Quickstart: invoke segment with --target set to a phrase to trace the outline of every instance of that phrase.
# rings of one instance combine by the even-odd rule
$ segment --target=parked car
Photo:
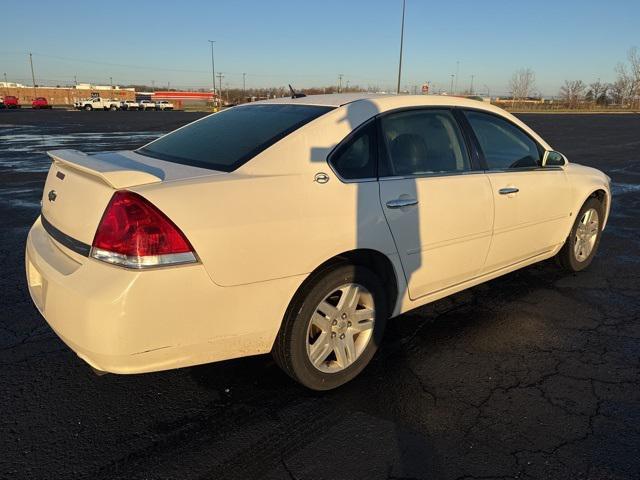
[[[100,97],[93,97],[95,98],[86,99],[75,102],[74,105],[76,109],[81,109],[89,111],[94,110],[109,110],[114,111],[119,109],[120,105],[119,101],[111,99],[103,99]]]
[[[21,108],[18,97],[9,95],[6,95],[3,100],[4,108],[11,109],[17,109]]]
[[[174,105],[170,102],[165,100],[161,100],[157,102],[156,101],[155,106],[156,110],[172,110],[174,109]]]
[[[610,179],[598,170],[570,162],[515,116],[487,103],[454,97],[341,94],[277,100],[240,105],[198,120],[136,150],[89,155],[73,150],[48,151],[53,161],[45,184],[41,214],[29,232],[26,248],[26,275],[32,300],[56,333],[95,370],[117,373],[148,372],[271,352],[284,372],[310,389],[325,390],[344,384],[364,369],[380,344],[388,318],[553,256],[568,272],[580,272],[592,262],[609,214],[611,200]]]
[[[156,107],[156,103],[149,100],[141,100],[139,103],[139,109],[144,111],[145,110],[155,110]]]
[[[139,103],[135,101],[131,100],[126,100],[121,102],[120,103],[120,108],[123,110],[138,110],[139,108]]]
[[[32,108],[35,109],[51,109],[53,105],[50,105],[45,97],[36,97],[32,102]]]

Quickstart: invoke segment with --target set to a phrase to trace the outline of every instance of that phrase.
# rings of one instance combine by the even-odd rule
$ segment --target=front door
[[[473,170],[467,148],[455,118],[448,109],[412,109],[382,116],[379,122],[382,134],[380,180],[380,199],[398,251],[407,281],[410,299],[414,299],[462,282],[478,275],[484,264],[490,245],[493,220],[493,201],[490,182],[482,170]]]
[[[501,117],[477,111],[466,111],[465,115],[477,139],[485,161],[495,206],[495,217],[493,231],[493,239],[484,271],[489,272],[529,259],[551,250],[563,241],[566,234],[565,226],[570,212],[570,186],[563,168],[558,166],[542,167],[543,149],[528,135],[516,125]]]

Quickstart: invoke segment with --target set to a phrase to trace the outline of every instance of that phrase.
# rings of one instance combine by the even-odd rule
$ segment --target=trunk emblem
[[[55,190],[50,190],[48,194],[48,199],[50,202],[54,202],[55,201],[57,197],[57,192],[56,194]]]

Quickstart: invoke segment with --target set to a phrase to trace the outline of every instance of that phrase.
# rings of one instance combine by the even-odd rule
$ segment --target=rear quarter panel
[[[370,248],[394,256],[396,251],[381,209],[378,182],[342,183],[332,171],[326,161],[327,154],[354,128],[372,116],[370,108],[366,105],[353,109],[339,108],[313,121],[269,148],[234,172],[214,177],[144,186],[134,189],[158,206],[185,232],[214,282],[224,287],[263,281],[308,273],[333,256],[357,248]],[[320,172],[328,173],[330,180],[324,184],[315,183],[314,176]]]

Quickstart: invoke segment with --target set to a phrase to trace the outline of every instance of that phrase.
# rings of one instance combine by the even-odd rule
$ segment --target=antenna
[[[288,84],[291,93],[291,97],[292,99],[306,97],[306,95],[305,94],[300,92],[296,92],[290,83],[289,86]]]

